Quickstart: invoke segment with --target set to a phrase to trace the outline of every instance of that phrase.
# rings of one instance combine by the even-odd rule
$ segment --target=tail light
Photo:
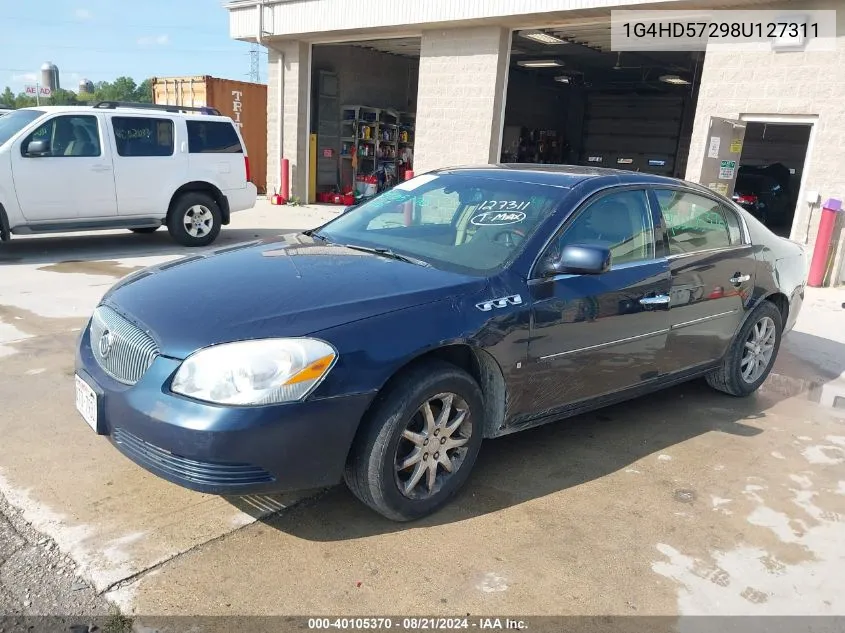
[[[743,194],[737,196],[737,202],[740,204],[747,204],[752,205],[757,204],[759,198],[755,195],[741,195]]]
[[[248,182],[251,181],[251,173],[249,160],[248,156],[244,156],[245,170],[246,181]]]

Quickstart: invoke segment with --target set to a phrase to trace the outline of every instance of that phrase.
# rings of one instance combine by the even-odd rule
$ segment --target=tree
[[[11,88],[7,86],[4,92],[0,94],[0,104],[7,105],[5,106],[13,107],[15,103],[16,98]]]
[[[56,89],[50,98],[50,105],[76,105],[78,102],[77,95],[73,91],[61,89]]]

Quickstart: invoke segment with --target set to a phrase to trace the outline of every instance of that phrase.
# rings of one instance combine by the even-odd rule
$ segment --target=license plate
[[[98,429],[98,398],[96,392],[78,375],[75,376],[76,394],[76,407],[83,418],[96,433]]]

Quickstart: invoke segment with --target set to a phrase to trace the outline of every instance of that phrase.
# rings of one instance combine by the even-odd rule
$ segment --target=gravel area
[[[53,541],[35,531],[0,493],[0,631],[35,630],[45,627],[55,630],[115,630],[124,621],[104,597],[98,595],[78,573],[75,563],[60,551]],[[78,624],[81,628],[72,627]]]

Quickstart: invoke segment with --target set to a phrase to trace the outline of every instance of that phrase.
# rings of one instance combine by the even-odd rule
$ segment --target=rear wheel
[[[137,228],[131,228],[130,231],[137,234],[150,234],[155,232],[161,227],[139,227]]]
[[[211,244],[218,237],[222,223],[222,215],[217,203],[210,195],[200,192],[189,192],[177,199],[169,213],[167,225],[171,237],[180,244],[191,247]]]
[[[394,521],[407,521],[417,519],[432,513],[444,505],[465,483],[478,455],[483,435],[483,408],[481,391],[471,376],[453,365],[440,361],[431,361],[410,370],[380,398],[356,437],[345,472],[345,481],[355,496],[378,513]]]
[[[764,301],[752,313],[735,337],[724,359],[721,367],[706,376],[707,383],[715,389],[731,395],[741,397],[749,395],[757,390],[767,378],[775,362],[779,349],[783,324],[781,313],[775,305],[768,301]]]

